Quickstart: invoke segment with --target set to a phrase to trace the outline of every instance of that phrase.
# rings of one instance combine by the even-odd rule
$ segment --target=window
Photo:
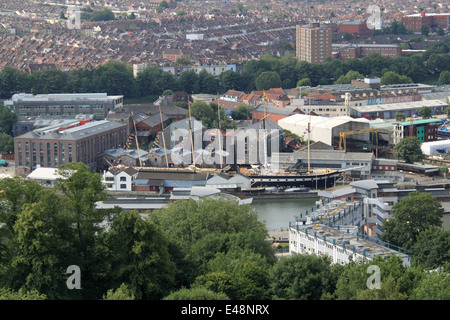
[[[126,189],[127,187],[127,185],[125,184],[120,184],[120,188],[122,189]]]
[[[120,177],[120,181],[127,181],[126,177]]]

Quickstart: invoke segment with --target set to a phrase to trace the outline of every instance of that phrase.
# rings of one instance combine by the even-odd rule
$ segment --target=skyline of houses
[[[155,9],[155,0],[145,5],[132,1],[42,1],[34,3],[23,1],[14,2],[2,0],[0,14],[2,21],[0,29],[0,68],[8,66],[23,70],[36,70],[47,67],[52,67],[67,71],[79,68],[97,67],[110,60],[116,60],[131,64],[157,65],[167,67],[172,66],[178,56],[190,60],[193,65],[235,64],[258,58],[261,54],[270,53],[282,56],[287,52],[295,54],[295,29],[297,25],[304,25],[312,21],[318,21],[332,28],[335,39],[339,39],[338,31],[341,24],[366,21],[371,15],[366,11],[370,1],[361,1],[348,4],[343,1],[292,2],[247,1],[243,3],[245,9],[242,13],[237,8],[237,3],[200,1],[176,2],[176,7],[166,9],[159,13]],[[68,5],[76,5],[97,10],[102,7],[109,8],[120,18],[120,13],[136,13],[137,19],[118,19],[113,21],[91,22],[83,20],[80,29],[68,29],[65,20],[60,20],[60,16]],[[417,3],[388,1],[383,3],[382,20],[388,24],[395,19],[399,21],[406,15],[416,13],[420,7],[431,14],[449,12],[447,5],[428,1],[421,1]],[[389,44],[390,39],[385,37],[373,38],[364,35],[357,41],[362,42],[370,39],[378,44]]]

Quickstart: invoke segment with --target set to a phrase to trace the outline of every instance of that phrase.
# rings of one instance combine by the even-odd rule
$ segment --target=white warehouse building
[[[421,149],[424,154],[428,156],[435,156],[440,154],[441,153],[437,150],[443,148],[449,148],[450,150],[450,139],[446,139],[448,140],[441,140],[435,141],[423,142],[421,145]]]
[[[337,145],[339,141],[340,133],[349,131],[367,129],[371,128],[368,120],[354,119],[347,117],[335,117],[331,118],[318,116],[312,116],[301,114],[296,114],[280,120],[279,119],[278,125],[287,130],[307,140],[308,138],[308,125],[310,121],[311,136],[310,139],[316,142],[320,141],[328,145],[333,146]],[[366,141],[370,140],[368,132],[363,134],[359,135],[360,138]]]

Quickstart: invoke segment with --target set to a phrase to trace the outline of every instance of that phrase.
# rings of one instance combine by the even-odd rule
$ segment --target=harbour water
[[[268,232],[279,231],[284,231],[288,229],[289,223],[295,221],[295,217],[314,207],[318,198],[309,198],[307,199],[280,199],[260,200],[254,199],[252,205],[254,209],[258,212],[258,219],[261,221],[265,221]],[[443,227],[446,229],[450,229],[450,213],[446,213],[443,218]]]

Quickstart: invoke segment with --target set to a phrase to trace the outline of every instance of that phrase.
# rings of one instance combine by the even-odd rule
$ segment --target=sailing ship
[[[310,126],[311,120],[308,124],[308,155],[307,168],[300,168],[295,166],[282,169],[276,169],[267,164],[267,158],[266,156],[263,162],[257,165],[245,166],[232,166],[228,165],[224,167],[221,159],[220,167],[207,168],[198,166],[195,161],[192,137],[192,119],[190,109],[191,104],[189,102],[189,125],[192,150],[191,149],[193,164],[183,168],[177,168],[169,165],[166,148],[164,133],[162,135],[164,152],[165,152],[166,167],[142,167],[135,169],[153,170],[161,172],[189,172],[193,173],[208,172],[213,175],[221,173],[234,174],[242,174],[250,178],[251,182],[251,188],[259,190],[262,188],[273,187],[283,189],[296,188],[320,190],[335,186],[336,181],[342,176],[341,172],[330,168],[318,169],[312,169],[310,166],[310,138],[311,128]],[[262,125],[265,130],[266,127],[266,114],[264,116]],[[220,108],[218,109],[219,117],[219,132],[223,132],[220,129]],[[267,155],[267,143],[265,143],[265,154]],[[163,123],[161,118],[161,128],[163,133]],[[267,100],[264,92],[264,100]],[[159,107],[159,112],[161,116],[161,110]],[[135,135],[137,144],[137,135]],[[222,150],[222,146],[218,149]],[[264,114],[266,112],[264,107]],[[137,147],[139,151],[138,143]]]

